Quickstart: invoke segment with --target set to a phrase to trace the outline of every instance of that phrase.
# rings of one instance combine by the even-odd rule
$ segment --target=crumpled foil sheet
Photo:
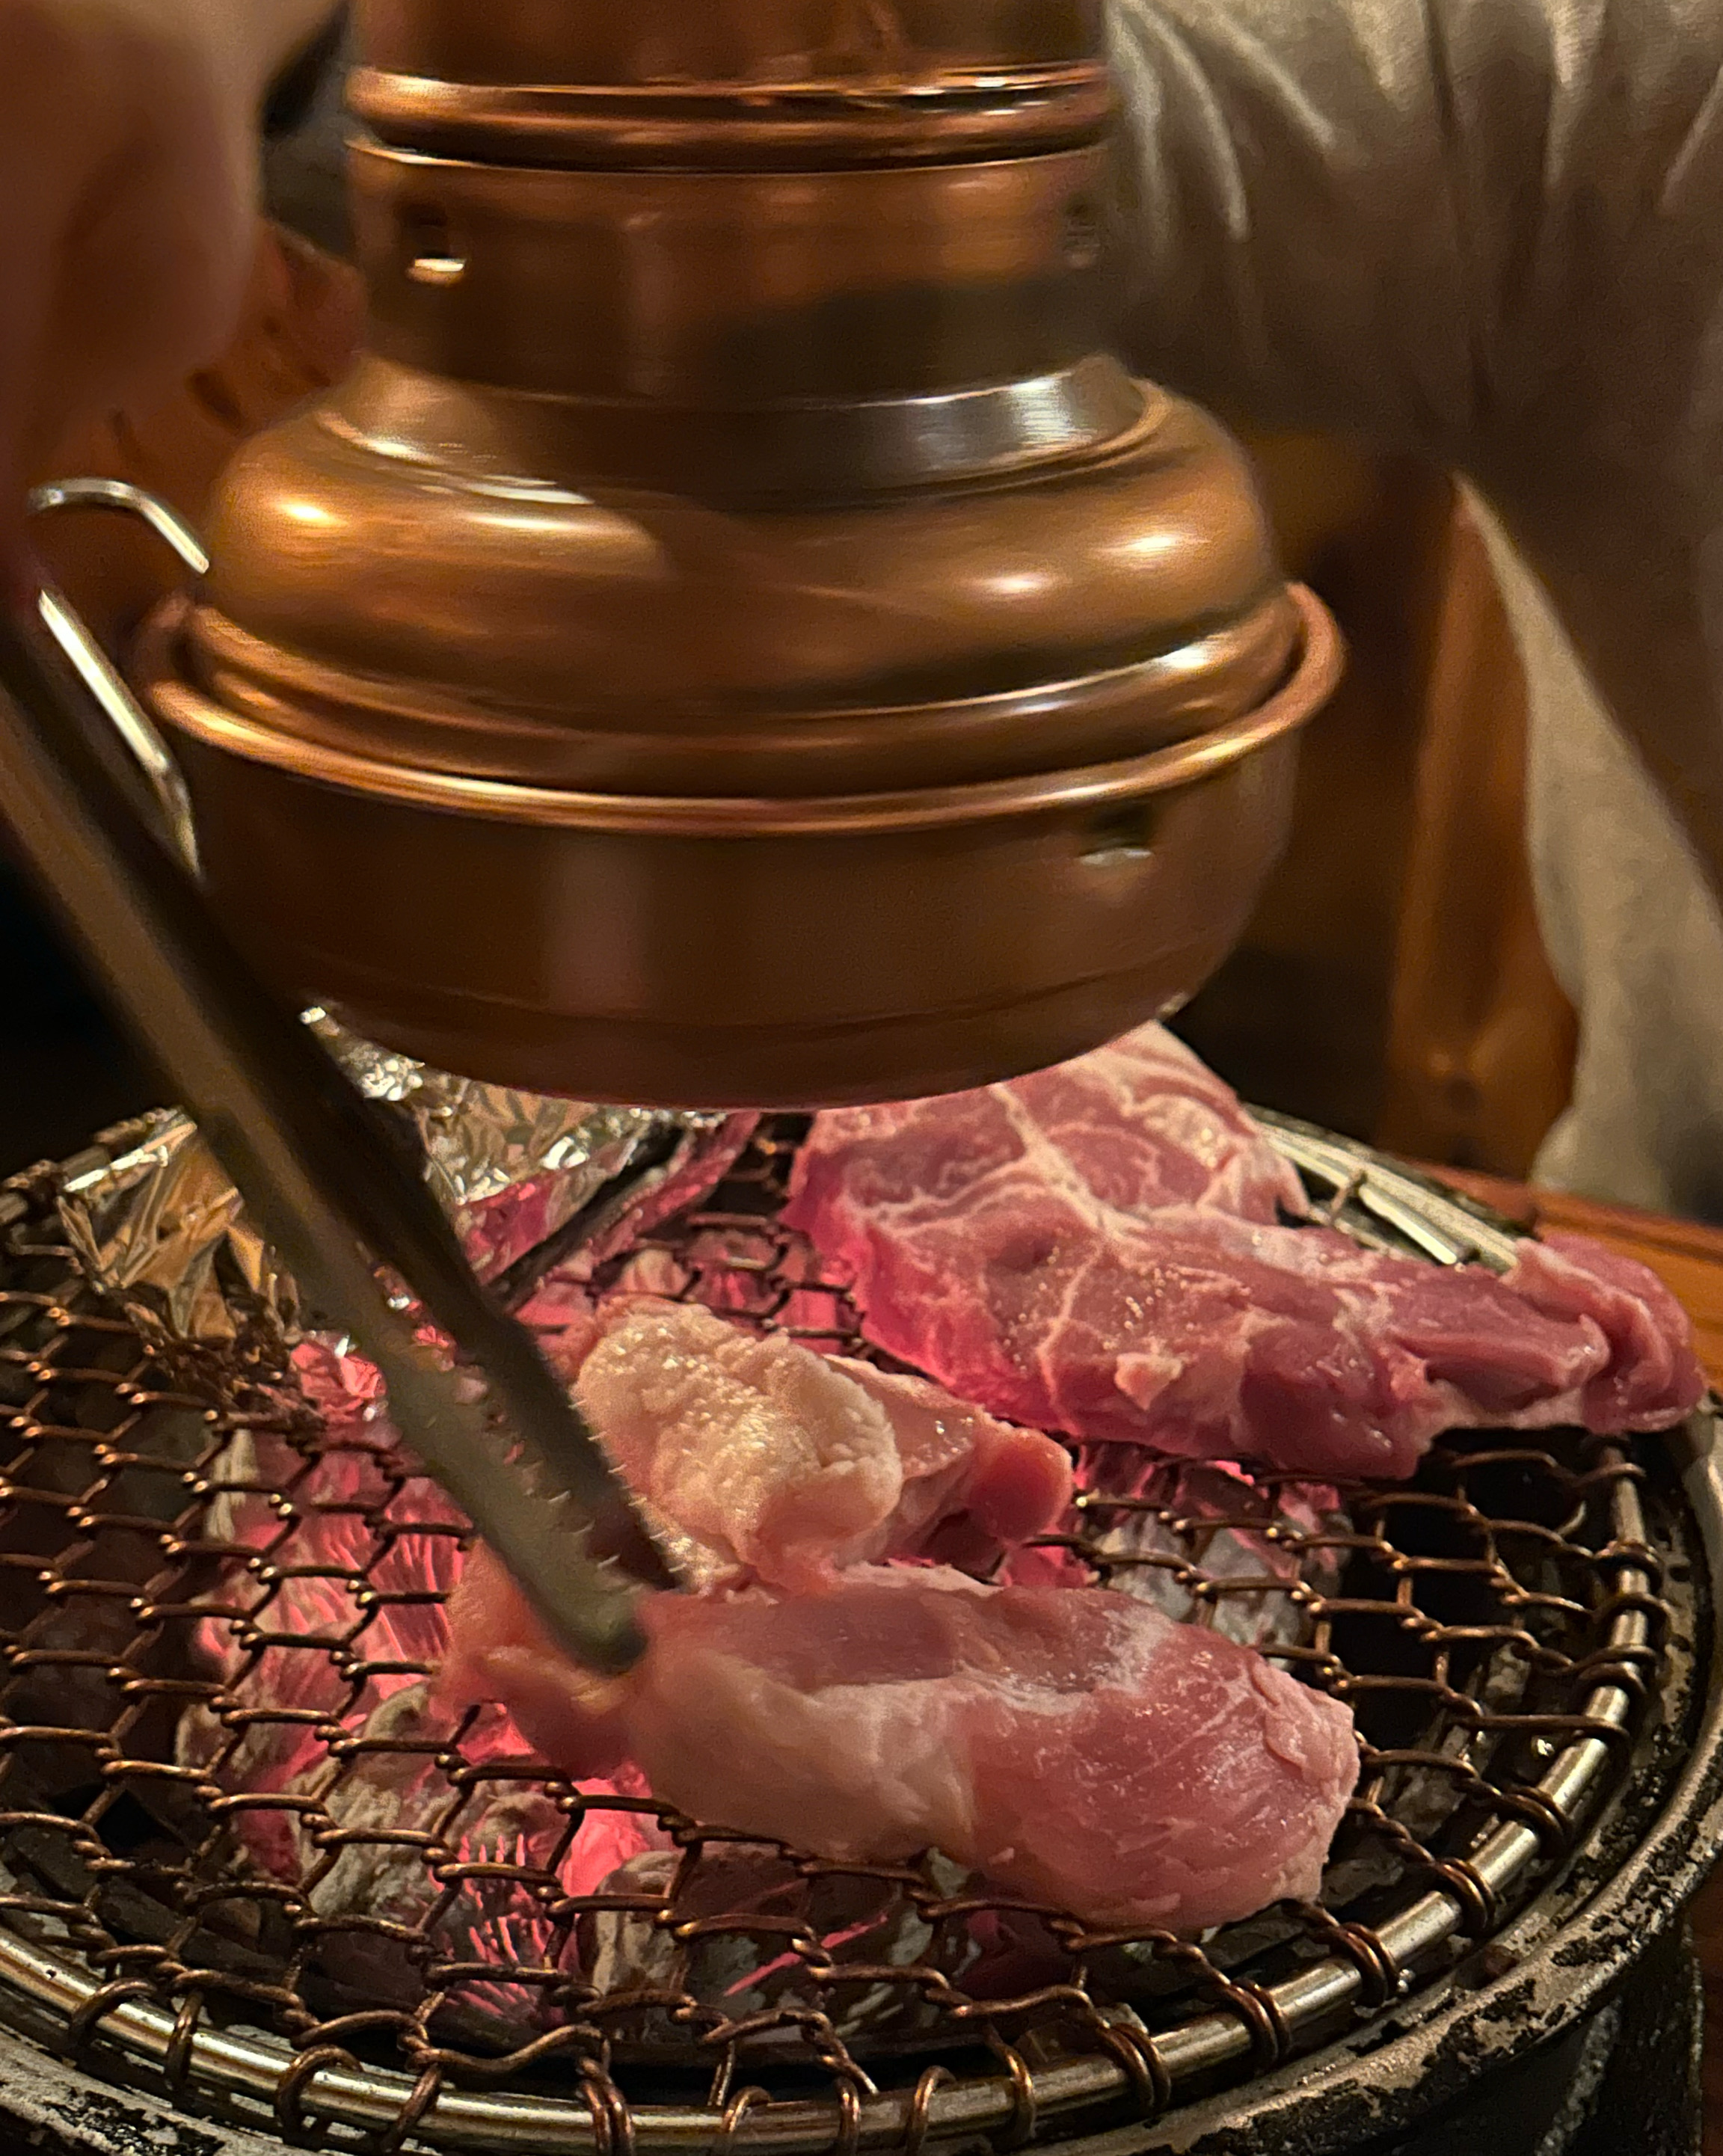
[[[161,1114],[146,1139],[121,1158],[64,1183],[58,1200],[61,1224],[79,1265],[94,1284],[113,1295],[146,1339],[217,1348],[252,1348],[259,1337],[295,1339],[300,1332],[300,1314],[296,1288],[245,1216],[237,1193],[202,1142],[191,1119],[176,1111]]]
[[[608,1251],[713,1188],[745,1147],[757,1119],[751,1116],[649,1110],[541,1096],[438,1072],[351,1035],[319,1010],[305,1019],[364,1096],[403,1121],[424,1161],[427,1182],[456,1229],[477,1276],[490,1281],[520,1267],[591,1210],[593,1245]],[[184,1113],[164,1111],[144,1140],[124,1158],[66,1183],[59,1203],[63,1229],[91,1281],[115,1297],[146,1337],[159,1342],[276,1359],[300,1337],[307,1321],[295,1286],[245,1216],[240,1199]],[[606,1211],[603,1194],[652,1147],[674,1136],[674,1152]]]

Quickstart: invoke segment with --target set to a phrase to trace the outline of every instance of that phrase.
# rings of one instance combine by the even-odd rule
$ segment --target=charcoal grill
[[[1597,2132],[1650,2153],[1692,2148],[1693,1982],[1679,1921],[1723,1831],[1714,1599],[1723,1545],[1710,1409],[1669,1442],[1469,1435],[1434,1450],[1413,1482],[1305,1505],[1267,1484],[1197,1514],[1182,1481],[1081,1464],[1085,1499],[1058,1548],[1121,1589],[1146,1568],[1202,1623],[1276,1609],[1274,1656],[1353,1705],[1367,1741],[1366,1767],[1322,1897],[1195,1941],[1097,1933],[924,1865],[871,1871],[800,1860],[659,1815],[639,1790],[574,1791],[466,1722],[440,1726],[414,1687],[433,1658],[459,1524],[418,1504],[410,1466],[362,1419],[322,1424],[266,1364],[161,1357],[83,1280],[58,1228],[58,1192],[143,1134],[133,1125],[76,1162],[21,1176],[0,1192],[0,1425],[8,1419],[0,1548],[0,2121],[31,2143],[107,2156],[148,2146],[208,2156],[273,2143],[683,2156],[1080,2142],[1086,2150],[1570,2150]],[[703,1210],[659,1233],[639,1259],[656,1287],[855,1348],[855,1313],[775,1216],[797,1126],[774,1121]],[[1266,1118],[1324,1213],[1359,1240],[1443,1263],[1507,1261],[1505,1224],[1347,1143]],[[635,1867],[593,1880],[580,1851],[603,1835]]]

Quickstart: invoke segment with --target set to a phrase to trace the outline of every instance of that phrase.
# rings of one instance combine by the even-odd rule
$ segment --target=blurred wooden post
[[[1334,701],[1308,731],[1302,747],[1291,839],[1237,952],[1178,1022],[1194,1047],[1252,1098],[1367,1138],[1382,1116],[1391,979],[1412,827],[1439,577],[1453,494],[1448,481],[1420,462],[1382,457],[1326,438],[1263,435],[1239,429],[1257,464],[1284,560],[1333,607],[1347,641],[1347,669]]]
[[[1439,567],[1438,603],[1415,785],[1416,809],[1391,987],[1387,1098],[1376,1138],[1388,1148],[1444,1163],[1520,1178],[1570,1096],[1575,1042],[1575,1016],[1549,969],[1536,916],[1525,842],[1526,710],[1523,675],[1485,546],[1465,504],[1456,499]]]

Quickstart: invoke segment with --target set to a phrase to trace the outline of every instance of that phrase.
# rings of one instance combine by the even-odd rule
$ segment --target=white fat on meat
[[[984,1564],[1004,1546],[1055,1524],[1071,1499],[1071,1469],[1064,1449],[1038,1433],[1008,1426],[924,1380],[818,1353],[782,1335],[755,1335],[697,1306],[641,1301],[613,1312],[581,1364],[575,1387],[581,1406],[695,1585],[706,1586],[737,1572],[791,1589],[818,1589],[847,1566],[890,1557],[937,1554],[958,1563]]]
[[[506,1573],[479,1552],[452,1602],[453,1646],[442,1682],[452,1704],[500,1701],[551,1765],[575,1777],[604,1772],[624,1755],[638,1763],[658,1796],[705,1824],[777,1840],[839,1863],[900,1863],[931,1847],[1012,1892],[1094,1924],[1199,1931],[1318,1891],[1325,1855],[1356,1780],[1358,1758],[1350,1712],[1243,1648],[1105,1589],[989,1588],[951,1569],[859,1568],[818,1597],[784,1598],[756,1589],[732,1596],[650,1598],[644,1606],[651,1650],[628,1679],[602,1687],[553,1651]]]

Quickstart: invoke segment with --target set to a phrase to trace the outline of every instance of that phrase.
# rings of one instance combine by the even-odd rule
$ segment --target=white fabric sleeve
[[[1550,595],[1582,660],[1723,890],[1723,8],[1714,0],[1110,0],[1113,48],[1128,116],[1118,161],[1112,275],[1120,347],[1141,370],[1206,401],[1264,422],[1321,428],[1428,454],[1473,478]]]
[[[1120,162],[1119,304],[1132,353],[1215,393],[1291,418],[1469,455],[1550,399],[1572,403],[1584,385],[1570,370],[1580,348],[1612,341],[1602,363],[1653,359],[1659,382],[1680,363],[1675,347],[1694,327],[1665,275],[1671,249],[1699,246],[1710,293],[1723,254],[1723,172],[1717,158],[1723,11],[1713,0],[1111,0],[1112,43],[1128,118]],[[1640,312],[1652,284],[1687,321]],[[1599,379],[1596,356],[1579,369],[1585,383]],[[1637,374],[1617,389],[1643,395]]]

